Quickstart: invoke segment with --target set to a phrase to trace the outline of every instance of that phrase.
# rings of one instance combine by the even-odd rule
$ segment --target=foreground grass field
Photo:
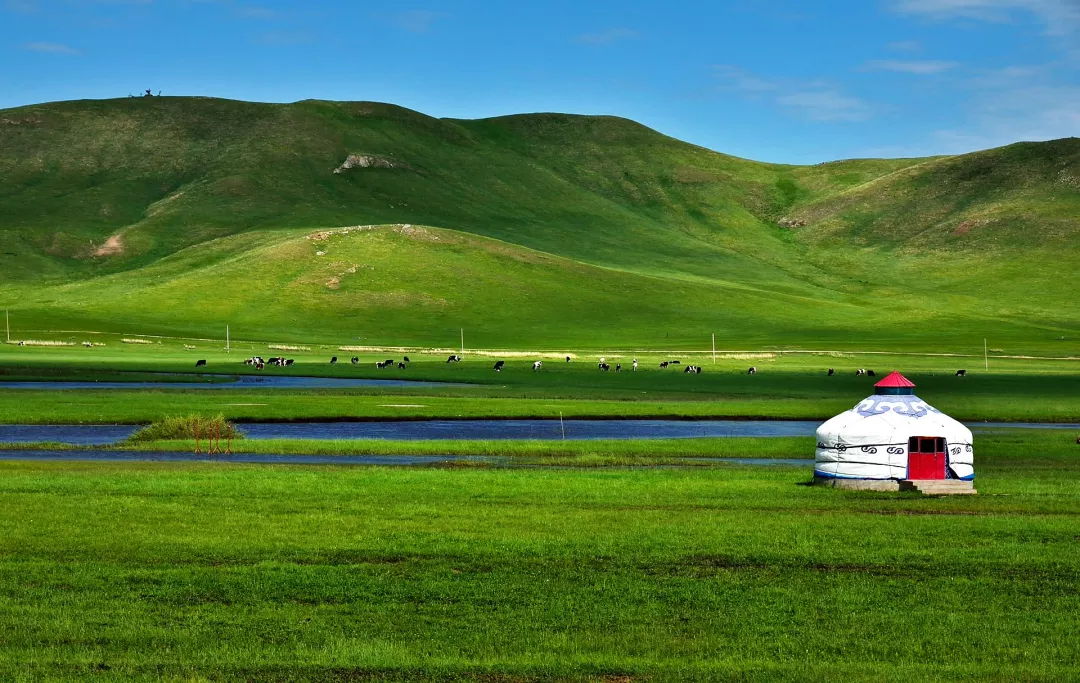
[[[1075,517],[1080,501],[1080,463],[1071,444],[1018,434],[978,461],[979,497],[938,499],[811,488],[804,468],[583,469],[469,470],[78,463],[0,463],[0,676],[6,680],[493,681],[840,680],[1074,680],[1080,661],[1080,551]]]

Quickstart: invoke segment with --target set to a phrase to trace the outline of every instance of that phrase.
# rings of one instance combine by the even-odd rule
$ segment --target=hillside
[[[281,106],[189,97],[51,103],[0,112],[0,299],[42,328],[115,329],[120,320],[148,331],[205,332],[223,320],[242,321],[253,334],[306,337],[315,326],[321,335],[354,337],[355,317],[382,342],[419,341],[457,327],[491,328],[491,344],[661,344],[718,331],[726,340],[793,343],[890,340],[905,343],[963,343],[986,334],[1039,343],[1080,332],[1080,305],[1062,293],[1079,289],[1080,142],[1070,139],[925,160],[856,160],[802,167],[764,164],[711,152],[619,118],[540,114],[473,121],[436,119],[391,105],[310,101]],[[387,228],[334,236],[336,254],[310,255],[310,232],[345,225],[421,225],[431,241]]]

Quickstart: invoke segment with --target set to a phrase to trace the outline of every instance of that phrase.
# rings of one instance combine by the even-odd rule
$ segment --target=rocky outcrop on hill
[[[336,175],[354,168],[402,169],[411,169],[408,164],[383,156],[363,154],[349,154],[347,158],[343,164],[333,171]]]

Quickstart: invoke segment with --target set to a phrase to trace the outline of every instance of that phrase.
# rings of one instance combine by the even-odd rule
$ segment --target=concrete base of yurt
[[[899,491],[918,491],[925,495],[969,495],[976,494],[973,481],[950,479],[946,480],[903,480],[899,482]]]
[[[815,477],[813,483],[814,485],[854,490],[879,491],[900,491],[899,481],[895,480],[853,479],[826,477]]]
[[[953,479],[945,480],[887,480],[853,479],[822,477],[814,477],[813,485],[853,490],[894,492],[901,491],[917,491],[925,495],[969,495],[977,493],[972,481],[957,480]]]

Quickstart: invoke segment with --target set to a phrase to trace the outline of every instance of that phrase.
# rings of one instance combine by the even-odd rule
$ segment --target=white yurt
[[[914,384],[898,372],[893,372],[875,385],[875,394],[866,398],[853,408],[828,420],[816,430],[817,444],[814,482],[835,485],[849,484],[853,488],[897,488],[901,481],[949,480],[971,482],[974,478],[972,432],[961,423],[929,405],[914,394]]]

